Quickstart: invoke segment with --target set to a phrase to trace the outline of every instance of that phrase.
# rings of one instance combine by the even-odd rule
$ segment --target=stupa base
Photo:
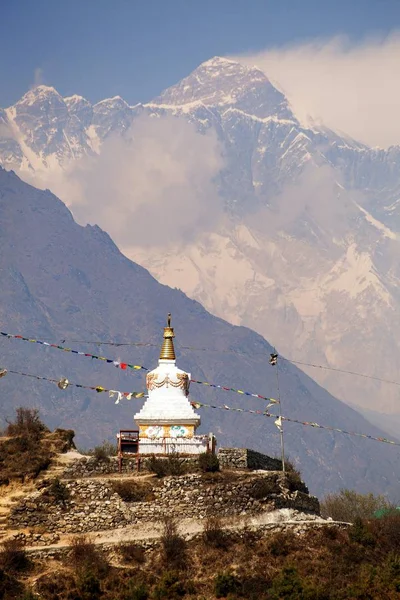
[[[188,438],[140,438],[138,446],[138,454],[143,455],[159,454],[160,455],[176,454],[187,455],[198,455],[205,452],[211,452],[215,451],[215,446],[213,442],[213,436],[203,435],[205,436],[195,436]]]

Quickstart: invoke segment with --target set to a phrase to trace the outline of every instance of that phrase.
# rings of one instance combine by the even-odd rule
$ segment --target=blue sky
[[[341,34],[348,34],[354,41],[375,33],[385,35],[400,26],[400,0],[141,0],[0,0],[0,106],[6,107],[18,99],[36,80],[55,86],[63,96],[79,93],[93,102],[118,94],[131,103],[148,100],[186,75],[200,63],[215,55],[229,55]]]

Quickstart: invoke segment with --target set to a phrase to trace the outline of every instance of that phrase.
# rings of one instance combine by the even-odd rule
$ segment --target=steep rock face
[[[57,168],[88,154],[98,153],[111,135],[125,135],[132,123],[143,113],[161,118],[166,114],[190,121],[202,133],[214,128],[221,143],[225,162],[218,178],[219,195],[223,198],[227,219],[212,232],[204,232],[183,246],[172,242],[162,248],[123,247],[124,252],[150,270],[162,282],[182,289],[218,316],[254,328],[291,358],[364,373],[396,381],[400,366],[400,347],[393,333],[400,324],[399,306],[400,148],[373,149],[322,127],[303,128],[283,96],[260,70],[217,57],[200,65],[193,73],[148,104],[131,107],[118,96],[93,105],[78,95],[63,99],[54,89],[40,86],[28,92],[20,102],[0,114],[0,162],[21,172]],[[373,409],[379,407],[390,413],[398,411],[397,388],[362,378],[346,378],[321,369],[309,371],[333,393],[353,404]]]
[[[123,256],[108,236],[97,227],[77,225],[65,205],[49,192],[42,192],[24,183],[13,173],[0,169],[0,208],[2,216],[0,227],[1,330],[55,343],[83,351],[150,367],[156,364],[166,312],[172,311],[177,339],[178,364],[198,380],[231,386],[268,396],[277,397],[275,370],[267,364],[271,347],[262,337],[246,328],[233,326],[209,313],[181,292],[160,284],[144,269]],[[285,437],[288,454],[299,463],[312,492],[320,494],[343,486],[396,494],[399,451],[396,447],[294,424],[286,424]],[[114,436],[120,428],[129,428],[142,400],[125,401],[117,405],[107,395],[70,386],[64,391],[47,382],[9,373],[1,381],[1,418],[12,418],[14,408],[21,405],[37,406],[50,425],[76,429],[78,444],[86,446]],[[56,379],[67,377],[73,383],[106,387],[123,391],[144,390],[144,371],[123,371],[105,363],[31,343],[0,337],[1,364],[8,369]],[[383,435],[355,411],[333,397],[295,367],[283,360],[280,364],[280,382],[284,413],[294,418],[376,435]],[[250,447],[273,455],[279,452],[278,435],[273,420],[262,416],[223,410],[201,409],[202,431],[216,433],[220,445]],[[191,383],[191,398],[212,404],[261,410],[265,405],[264,401]],[[101,344],[98,340],[125,343],[142,342],[156,345],[115,347]],[[195,352],[183,347],[194,346],[211,350]]]

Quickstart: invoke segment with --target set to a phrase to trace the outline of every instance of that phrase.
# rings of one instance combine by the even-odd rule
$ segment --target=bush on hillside
[[[115,443],[112,443],[106,440],[104,440],[101,445],[97,446],[94,450],[94,454],[96,455],[96,451],[97,451],[97,455],[100,451],[102,452],[104,456],[108,457],[117,456],[117,447]]]
[[[88,536],[84,535],[80,536],[77,536],[72,539],[70,546],[71,551],[68,560],[75,568],[80,575],[82,572],[94,574],[97,577],[104,577],[107,573],[109,569],[109,565],[104,555],[89,538]]]
[[[178,533],[177,522],[171,516],[165,516],[162,520],[162,527],[161,544],[165,563],[174,568],[178,569],[184,566],[186,558],[186,550],[187,544],[183,537]]]
[[[18,480],[22,482],[28,479],[37,477],[41,471],[45,470],[49,467],[52,455],[48,448],[43,446],[40,441],[28,436],[20,436],[11,438],[0,442],[0,456],[1,478],[2,482],[6,483],[13,480]]]
[[[216,598],[225,598],[230,595],[236,594],[240,588],[240,583],[237,577],[232,574],[228,572],[226,573],[219,573],[215,576],[214,583],[214,590]]]
[[[70,493],[68,489],[65,484],[61,482],[58,478],[52,480],[50,486],[46,489],[45,495],[49,496],[54,499],[55,502],[64,506],[70,497]]]
[[[0,568],[7,573],[14,573],[24,571],[31,565],[27,554],[21,541],[16,539],[8,539],[3,542],[1,551],[0,552]]]
[[[278,600],[285,598],[293,600],[300,600],[304,598],[303,589],[303,584],[296,568],[289,566],[285,566],[277,577],[273,580],[271,590],[271,598]]]
[[[227,550],[231,544],[231,541],[228,534],[224,531],[222,526],[222,522],[220,518],[215,516],[211,516],[205,519],[204,525],[203,536],[203,540],[206,546],[211,547],[218,549]]]
[[[126,502],[131,502],[150,501],[154,499],[154,495],[152,491],[152,486],[147,482],[143,482],[124,480],[116,480],[112,482],[113,490]]]
[[[390,510],[393,506],[382,495],[366,494],[360,494],[354,491],[346,489],[342,489],[339,493],[333,494],[328,494],[323,500],[321,504],[321,515],[325,518],[330,517],[335,521],[354,522],[358,518],[365,519],[369,519],[373,517],[376,512],[382,509]]]
[[[205,452],[200,454],[198,459],[199,467],[202,472],[216,472],[220,470],[220,466],[218,458],[214,453],[209,452]]]
[[[184,474],[188,471],[184,460],[180,458],[179,453],[169,454],[167,458],[157,458],[154,454],[148,459],[147,467],[151,472],[155,473],[157,477],[161,478],[170,475],[175,475],[175,476]]]
[[[349,531],[349,539],[352,541],[367,547],[370,546],[372,547],[376,545],[376,541],[375,537],[370,530],[366,522],[361,519],[360,517],[356,517],[352,527]]]
[[[269,540],[269,549],[271,554],[276,557],[287,556],[294,550],[296,545],[295,541],[295,535],[290,530],[285,532],[278,532],[272,535]]]
[[[29,437],[38,440],[42,437],[44,433],[49,432],[49,430],[40,419],[38,409],[35,409],[23,407],[16,408],[16,417],[14,422],[8,422],[8,425],[6,429],[6,435],[13,437],[16,436],[20,436]]]
[[[162,576],[161,580],[155,588],[153,592],[152,597],[156,600],[176,600],[186,595],[186,589],[184,583],[180,579],[178,575],[175,571],[166,571]]]
[[[381,518],[371,520],[368,525],[371,532],[377,540],[377,543],[388,552],[398,552],[400,545],[400,510],[393,509],[390,510]]]

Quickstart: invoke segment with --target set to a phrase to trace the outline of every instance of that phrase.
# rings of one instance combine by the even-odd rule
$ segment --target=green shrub
[[[174,571],[166,571],[163,575],[160,582],[157,585],[153,591],[154,600],[160,600],[164,599],[169,600],[174,600],[183,597],[186,593],[185,585],[180,580],[178,573]]]
[[[17,539],[8,539],[3,542],[1,551],[0,552],[0,568],[7,573],[14,573],[27,570],[31,564],[26,551],[21,541]]]
[[[296,568],[288,566],[283,568],[279,575],[273,580],[271,590],[271,598],[278,600],[286,598],[293,600],[303,600],[304,597],[303,592],[303,586]]]
[[[216,472],[220,470],[220,466],[218,458],[215,453],[205,452],[199,455],[198,459],[199,467],[202,472]]]
[[[148,600],[149,596],[147,589],[142,583],[138,585],[131,585],[127,591],[123,594],[123,600]]]
[[[367,525],[360,517],[356,517],[354,521],[353,525],[349,531],[349,539],[354,542],[358,543],[364,546],[376,546],[376,540],[373,534],[369,529]]]
[[[153,591],[154,600],[160,600],[164,599],[169,600],[174,600],[183,597],[186,593],[185,584],[181,582],[177,572],[173,571],[166,571],[163,575],[160,582],[157,585]]]
[[[214,591],[216,598],[225,598],[231,594],[235,594],[239,591],[240,587],[240,583],[238,579],[233,574],[229,573],[219,573],[215,576],[214,583]]]
[[[176,475],[174,476],[185,474],[187,471],[187,467],[185,461],[180,457],[178,453],[168,455],[166,460],[167,466],[167,475]]]

